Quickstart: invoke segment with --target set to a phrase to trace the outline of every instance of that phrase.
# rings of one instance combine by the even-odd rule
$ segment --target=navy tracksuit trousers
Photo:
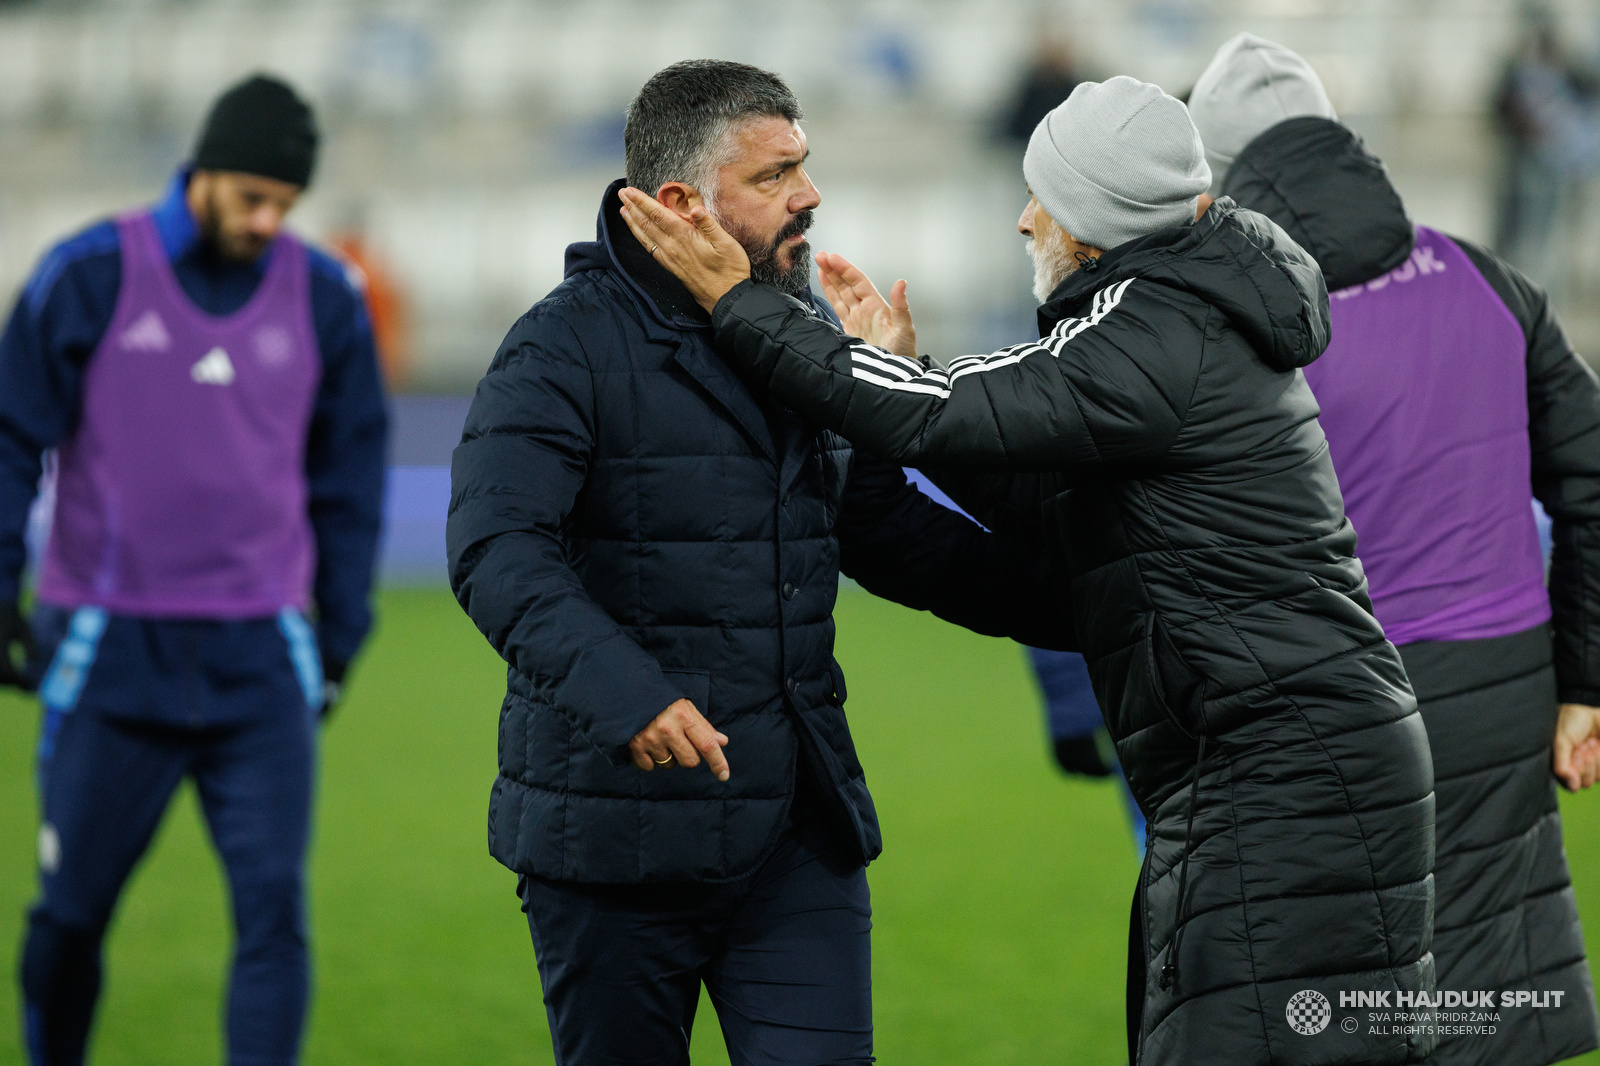
[[[53,661],[40,687],[45,710],[40,747],[40,896],[31,911],[21,965],[26,1045],[35,1066],[82,1063],[101,982],[101,943],[124,883],[147,848],[177,787],[192,779],[231,890],[236,942],[226,1013],[230,1066],[279,1066],[297,1061],[309,987],[304,877],[314,774],[316,705],[320,702],[320,671],[309,629],[298,616],[233,622],[140,620],[40,607],[33,620],[41,651]]]

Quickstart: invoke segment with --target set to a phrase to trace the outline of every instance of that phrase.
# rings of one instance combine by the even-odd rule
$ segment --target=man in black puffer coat
[[[1543,293],[1486,249],[1411,222],[1381,163],[1334,117],[1318,78],[1301,57],[1274,43],[1244,33],[1225,44],[1196,85],[1190,108],[1213,162],[1227,166],[1221,192],[1273,218],[1319,261],[1333,293],[1330,347],[1305,374],[1316,396],[1379,620],[1401,652],[1430,736],[1437,790],[1434,951],[1441,990],[1496,990],[1494,1030],[1468,1024],[1444,1031],[1432,1060],[1440,1066],[1545,1066],[1597,1047],[1597,1014],[1576,902],[1566,862],[1552,761],[1573,788],[1593,784],[1594,760],[1571,755],[1600,725],[1600,561],[1600,384],[1567,343]],[[1548,591],[1531,504],[1536,494],[1554,519],[1555,550]],[[1501,994],[1539,992],[1535,1002]]]
[[[739,247],[698,214],[699,231],[629,194],[626,218],[712,314],[716,348],[754,382],[865,449],[927,469],[983,522],[1048,536],[1071,577],[1071,607],[1098,698],[1131,788],[1149,819],[1149,847],[1134,904],[1129,963],[1130,1058],[1139,1066],[1393,1065],[1422,1060],[1434,1047],[1431,1028],[1367,1025],[1348,997],[1359,992],[1409,1004],[1434,988],[1431,936],[1433,792],[1427,739],[1399,657],[1374,618],[1313,399],[1300,372],[1327,344],[1327,297],[1316,264],[1270,220],[1221,201],[1195,223],[1195,199],[1209,181],[1198,138],[1181,103],[1131,78],[1082,86],[1036,130],[1024,169],[1035,197],[1018,227],[1034,239],[1042,340],[938,367],[907,357],[903,286],[888,305],[835,257],[819,257],[825,285],[856,329],[891,340],[899,354],[843,334],[773,287],[748,280]]]
[[[710,318],[619,222],[618,182],[605,192],[596,241],[569,247],[565,281],[514,325],[478,388],[453,465],[448,537],[452,582],[462,606],[509,664],[489,825],[491,853],[520,876],[558,1063],[684,1063],[702,981],[713,998],[734,1063],[855,1064],[871,1062],[870,912],[864,866],[881,852],[879,826],[845,716],[845,681],[833,656],[833,608],[841,570],[869,590],[984,632],[1057,647],[1071,644],[1071,620],[1038,553],[1005,542],[911,488],[900,468],[865,456],[742,383],[710,347]],[[809,251],[800,239],[820,198],[804,172],[798,104],[776,76],[736,63],[694,62],[667,68],[645,85],[629,114],[629,180],[675,202],[714,189],[730,223],[745,226],[753,257],[767,275],[808,301]]]

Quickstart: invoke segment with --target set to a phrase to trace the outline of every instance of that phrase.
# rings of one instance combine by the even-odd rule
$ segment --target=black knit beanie
[[[193,160],[194,169],[242,172],[302,186],[307,186],[315,164],[318,134],[311,109],[286,82],[258,74],[229,89],[215,102],[198,139]]]

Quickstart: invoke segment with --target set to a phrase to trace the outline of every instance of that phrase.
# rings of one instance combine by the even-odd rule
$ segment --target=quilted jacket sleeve
[[[1488,251],[1464,241],[1457,241],[1520,323],[1527,340],[1527,377],[1533,492],[1552,519],[1554,547],[1549,583],[1553,620],[1559,700],[1600,706],[1600,380],[1570,345],[1552,311],[1546,294],[1526,277]]]
[[[1088,316],[1063,320],[1046,338],[985,355],[954,360],[946,370],[892,354],[844,334],[774,288],[743,281],[722,298],[714,312],[715,342],[722,355],[805,417],[838,432],[853,443],[884,458],[920,468],[949,462],[992,469],[1087,471],[1111,465],[1135,465],[1157,461],[1169,451],[1181,428],[1199,371],[1199,351],[1161,341],[1170,317],[1155,284],[1128,279],[1101,289]]]
[[[1046,545],[1040,539],[1002,536],[987,531],[965,517],[937,503],[909,484],[901,467],[856,452],[846,487],[837,529],[842,571],[873,593],[987,635],[1009,637],[1037,647],[1071,651],[1077,647],[1067,581],[1058,578],[1050,564]]]
[[[587,475],[594,439],[594,382],[581,343],[568,325],[550,313],[524,319],[512,331],[477,390],[459,447],[454,451],[447,545],[452,586],[462,607],[514,671],[553,693],[554,707],[617,765],[627,761],[627,742],[684,693],[665,677],[659,665],[588,595],[568,562],[563,530]]]

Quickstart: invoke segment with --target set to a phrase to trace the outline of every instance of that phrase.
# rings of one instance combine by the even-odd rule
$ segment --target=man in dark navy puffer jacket
[[[605,191],[596,241],[569,248],[565,281],[512,328],[479,388],[454,460],[449,542],[452,582],[462,605],[509,665],[488,839],[494,856],[520,874],[558,1062],[683,1063],[702,980],[715,1002],[734,1063],[870,1063],[870,916],[864,866],[881,851],[879,827],[843,711],[846,685],[833,656],[832,611],[841,570],[872,591],[978,630],[1056,647],[1071,643],[1069,613],[1027,544],[1007,544],[914,490],[898,467],[868,458],[745,386],[710,348],[710,318],[619,219],[618,182]],[[795,99],[775,76],[735,63],[697,62],[668,67],[647,84],[628,113],[628,182],[672,206],[712,201],[747,243],[758,268],[823,316],[832,314],[809,294],[805,229],[820,198],[801,167],[805,152]]]

